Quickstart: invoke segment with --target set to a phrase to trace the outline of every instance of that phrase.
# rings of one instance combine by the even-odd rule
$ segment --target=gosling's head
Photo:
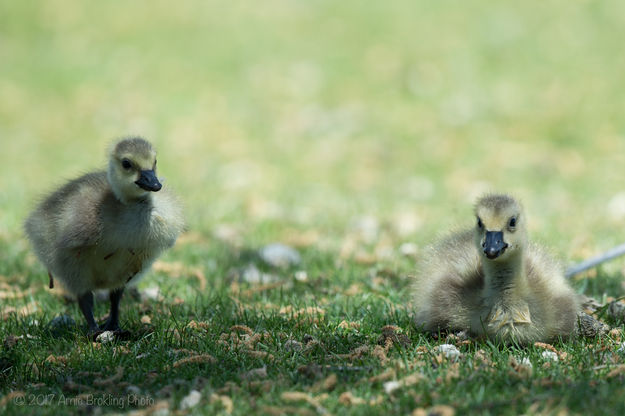
[[[482,197],[477,201],[475,208],[476,221],[475,232],[475,241],[479,252],[488,260],[499,261],[508,258],[516,253],[520,253],[526,244],[527,238],[525,224],[525,219],[521,205],[510,196],[498,194],[490,194]]]
[[[156,152],[148,141],[141,138],[129,138],[116,143],[112,148],[109,161],[108,174],[108,180],[117,198],[124,203],[130,201],[144,198],[151,192],[156,192],[163,188],[156,175]]]

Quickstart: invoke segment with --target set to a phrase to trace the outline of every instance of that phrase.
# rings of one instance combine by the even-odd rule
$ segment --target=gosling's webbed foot
[[[104,324],[98,327],[94,334],[94,340],[97,340],[98,336],[105,332],[109,331],[113,333],[114,339],[121,340],[127,340],[131,338],[131,332],[126,330],[122,330],[119,324],[119,304],[123,294],[124,288],[122,288],[111,290],[109,294],[110,304],[111,302],[111,308],[109,316]]]
[[[117,332],[121,331],[121,329],[118,321],[117,320],[113,321],[110,316],[104,324],[103,324],[99,326],[99,330],[103,332],[106,331],[110,331]]]
[[[514,332],[515,328],[520,326],[527,325],[532,323],[529,308],[527,304],[522,304],[511,307],[504,307],[498,306],[493,309],[487,318],[488,322],[488,328],[493,332]]]
[[[487,332],[489,336],[507,342],[525,344],[536,338],[536,332],[532,321],[528,303],[518,303],[517,304],[504,306],[498,305],[494,307],[488,317]]]

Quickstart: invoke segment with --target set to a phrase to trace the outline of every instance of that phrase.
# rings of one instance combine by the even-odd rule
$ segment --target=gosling
[[[578,296],[566,283],[560,265],[538,246],[528,243],[526,228],[526,218],[520,204],[510,196],[493,194],[480,197],[475,207],[476,223],[475,228],[453,234],[427,249],[424,262],[415,282],[416,325],[428,331],[448,330],[453,331],[465,331],[474,336],[483,336],[508,344],[513,343],[524,345],[539,341],[547,342],[559,337],[565,338],[573,334],[579,309]]]
[[[161,190],[162,185],[156,175],[156,152],[148,141],[138,137],[121,140],[111,150],[107,171],[92,172],[69,182],[44,199],[25,222],[25,230],[38,258],[48,270],[51,288],[55,277],[69,293],[77,298],[80,309],[86,320],[90,333],[96,334],[102,331],[120,331],[119,320],[119,306],[126,284],[135,284],[162,252],[173,245],[184,226],[181,208],[175,197]],[[97,289],[109,289],[110,313],[105,323],[99,328],[93,316],[93,291]]]

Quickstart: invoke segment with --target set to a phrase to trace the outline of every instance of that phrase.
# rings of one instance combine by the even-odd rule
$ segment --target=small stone
[[[141,294],[141,298],[143,299],[155,301],[159,300],[160,294],[160,289],[157,287],[149,287],[151,288],[147,288],[140,292]]]
[[[541,355],[546,360],[555,361],[553,362],[558,361],[558,354],[552,351],[543,351]]]
[[[181,400],[180,405],[180,409],[183,410],[192,408],[198,405],[202,397],[201,393],[199,391],[195,390],[191,390],[191,392]]]
[[[512,367],[513,366],[518,372],[524,371],[530,372],[534,367],[528,357],[519,358],[514,356],[511,360]]]
[[[138,395],[142,394],[141,393],[141,389],[137,386],[133,385],[128,385],[130,386],[126,387],[126,391],[131,394]]]
[[[617,350],[617,353],[624,354],[625,354],[625,342],[621,342],[620,346]]]
[[[460,352],[454,345],[448,344],[443,344],[436,347],[436,351],[445,355],[445,357],[451,360],[457,360],[460,356]]]
[[[113,331],[104,331],[96,337],[96,342],[100,342],[100,343],[104,344],[112,342],[115,338],[115,332]]]
[[[264,283],[271,283],[277,281],[278,277],[272,274],[264,273],[259,270],[254,264],[250,264],[241,272],[241,277],[244,282],[255,284]]]
[[[306,271],[304,270],[300,270],[296,272],[295,272],[294,276],[296,281],[302,282],[306,282],[308,279],[308,275]]]
[[[292,247],[279,243],[272,243],[262,248],[259,253],[263,261],[274,267],[283,268],[299,264],[301,261],[300,253]]]
[[[383,386],[386,393],[386,394],[390,394],[401,387],[401,383],[398,381],[388,381],[390,382],[385,382]]]
[[[533,367],[531,362],[528,357],[524,357],[520,360],[519,365],[527,367],[531,369]]]
[[[413,243],[403,243],[399,248],[401,255],[408,257],[415,257],[418,253],[418,248],[417,244]]]

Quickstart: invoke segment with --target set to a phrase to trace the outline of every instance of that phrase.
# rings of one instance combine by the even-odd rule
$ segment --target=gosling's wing
[[[530,243],[527,251],[526,262],[527,273],[530,286],[535,287],[540,287],[549,294],[570,294],[572,290],[564,277],[564,268],[562,263],[557,260],[550,252],[543,247],[533,243]]]
[[[47,224],[43,225],[54,240],[54,244],[57,249],[74,249],[97,244],[101,237],[102,231],[102,223],[100,214],[101,202],[104,196],[108,191],[108,185],[105,172],[95,172],[83,176],[68,183],[52,194],[43,202],[37,211]]]
[[[579,297],[569,285],[564,277],[564,266],[553,257],[548,252],[539,246],[532,244],[529,248],[526,263],[526,267],[529,285],[532,291],[532,302],[537,304],[536,312],[541,311],[542,316],[535,317],[538,325],[542,326],[547,337],[551,338],[560,335],[564,336],[572,334],[577,318],[577,314],[580,310]]]
[[[475,275],[480,273],[480,258],[474,243],[474,235],[472,230],[464,230],[447,236],[427,248],[424,253],[419,273],[420,279],[425,279],[430,280],[439,277],[447,277],[452,279],[456,283],[461,284],[468,279],[473,279]]]
[[[477,307],[479,292],[483,283],[478,254],[474,246],[472,230],[452,234],[426,249],[413,288],[413,298],[417,313],[417,324],[424,324],[426,329],[434,329],[438,327],[447,327],[451,329],[469,328],[472,310]]]

